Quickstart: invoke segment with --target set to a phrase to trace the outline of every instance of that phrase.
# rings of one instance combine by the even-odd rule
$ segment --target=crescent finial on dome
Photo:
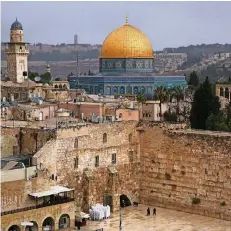
[[[128,25],[128,12],[126,15],[126,25]]]

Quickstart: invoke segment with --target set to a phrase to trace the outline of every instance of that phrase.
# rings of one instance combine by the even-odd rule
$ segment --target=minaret
[[[51,68],[49,63],[47,63],[46,70],[46,72],[51,73]]]
[[[16,83],[20,83],[24,82],[24,80],[28,78],[28,60],[29,50],[28,43],[24,43],[24,38],[22,25],[21,23],[17,21],[17,17],[16,20],[11,26],[10,33],[10,42],[5,44],[7,44],[7,46],[5,51],[7,58],[7,65],[8,77],[11,81]]]

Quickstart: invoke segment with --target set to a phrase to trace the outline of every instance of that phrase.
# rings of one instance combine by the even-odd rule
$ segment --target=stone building
[[[114,212],[118,210],[120,205],[120,196],[124,194],[132,201],[138,200],[138,175],[140,155],[139,138],[136,128],[137,122],[131,121],[129,122],[112,123],[108,124],[86,125],[69,128],[62,128],[57,131],[57,139],[48,141],[33,157],[33,163],[40,169],[45,169],[52,175],[57,178],[57,182],[61,184],[75,189],[76,207],[81,208],[87,212],[90,206],[96,203],[102,203],[109,204]],[[122,129],[125,125],[127,129]],[[49,152],[49,156],[46,154]]]
[[[227,102],[231,102],[231,83],[227,83],[229,82],[225,83],[217,83],[216,86],[216,96],[220,97],[222,99],[226,99]]]
[[[50,176],[47,171],[42,171],[32,164],[32,156],[45,145],[50,139],[54,139],[55,135],[52,130],[48,130],[25,128],[2,128],[1,141],[2,144],[1,149],[1,231],[14,231],[29,230],[30,224],[33,231],[44,230],[44,227],[50,225],[52,230],[56,230],[70,227],[74,227],[75,213],[75,206],[73,194],[73,189],[72,189],[59,185],[54,177]]]

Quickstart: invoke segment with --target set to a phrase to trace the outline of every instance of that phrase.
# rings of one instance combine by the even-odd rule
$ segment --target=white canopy
[[[44,192],[31,193],[28,195],[39,198],[42,197],[53,195],[65,192],[69,192],[74,190],[75,189],[70,189],[65,187],[59,186],[54,186],[49,189],[51,190],[43,191]]]

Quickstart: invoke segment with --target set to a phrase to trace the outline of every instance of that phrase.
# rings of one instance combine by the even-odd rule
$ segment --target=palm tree
[[[161,121],[162,119],[162,104],[168,101],[169,99],[169,93],[167,89],[165,87],[161,86],[159,88],[158,86],[155,90],[153,98],[154,100],[158,100],[160,101],[159,105],[160,109],[160,114],[159,114]]]
[[[180,113],[180,101],[183,100],[184,100],[184,92],[183,88],[179,87],[181,86],[177,86],[173,88],[172,95],[173,98],[176,99],[177,103],[176,114],[179,115]]]
[[[138,102],[144,104],[145,103],[147,99],[146,95],[142,92],[139,92],[136,97]]]

